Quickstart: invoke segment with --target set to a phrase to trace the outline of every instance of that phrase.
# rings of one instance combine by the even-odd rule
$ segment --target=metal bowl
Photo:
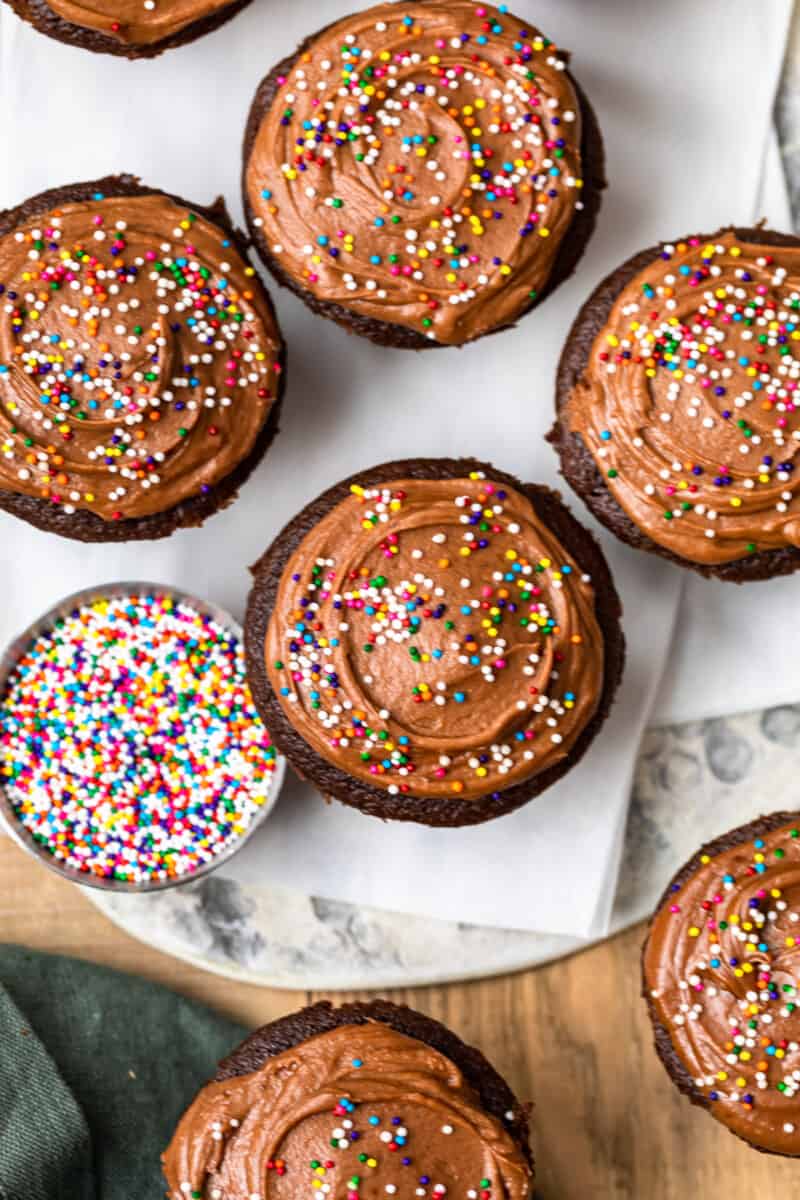
[[[19,846],[49,869],[77,884],[111,892],[132,893],[155,892],[194,882],[216,870],[233,857],[249,840],[272,812],[284,781],[287,760],[277,755],[270,796],[261,810],[256,814],[246,832],[210,860],[193,871],[174,879],[133,883],[86,874],[56,858],[33,838],[17,818],[4,783],[0,778],[0,823]],[[197,610],[201,615],[209,617],[242,641],[243,630],[230,614],[218,606],[175,587],[143,581],[123,582],[83,589],[67,597],[43,614],[10,643],[0,659],[0,697],[4,696],[11,676],[18,662],[34,639],[51,628],[57,619],[68,616],[74,609],[101,599],[115,598],[147,592],[167,594]]]

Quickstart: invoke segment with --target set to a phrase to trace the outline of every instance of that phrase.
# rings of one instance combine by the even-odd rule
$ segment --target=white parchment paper
[[[606,136],[611,186],[597,233],[576,277],[517,329],[461,351],[441,350],[417,356],[375,347],[310,314],[291,295],[277,295],[279,314],[289,345],[289,381],[282,435],[236,504],[199,530],[180,533],[165,543],[87,547],[63,541],[0,515],[0,640],[4,641],[50,603],[77,587],[123,578],[146,578],[196,589],[242,616],[248,585],[247,569],[287,519],[319,491],[344,475],[391,457],[476,454],[528,479],[557,484],[556,459],[542,437],[552,422],[554,365],[573,316],[590,289],[625,257],[653,241],[766,214],[759,194],[774,91],[792,2],[737,0],[515,0],[518,14],[573,50],[573,67],[595,105]],[[264,830],[229,869],[240,877],[267,878],[321,895],[440,917],[585,936],[605,930],[613,890],[633,763],[667,655],[681,580],[671,567],[627,550],[601,534],[626,607],[629,664],[621,696],[605,731],[584,763],[545,796],[519,813],[474,830],[442,831],[380,823],[322,801],[312,790],[293,780]],[[26,27],[0,4],[0,203],[10,204],[46,187],[124,170],[202,204],[221,193],[239,217],[240,142],[248,105],[260,77],[312,29],[347,14],[358,0],[257,0],[220,32],[153,62],[121,62],[54,43]],[[572,508],[590,523],[579,501]]]

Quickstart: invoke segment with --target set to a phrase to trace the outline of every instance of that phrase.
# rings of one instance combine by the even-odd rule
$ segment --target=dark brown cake
[[[265,1096],[268,1108],[263,1117],[296,1130],[287,1119],[281,1083],[272,1091],[255,1077],[274,1059],[298,1051],[284,1079],[301,1074],[308,1055],[316,1056],[310,1077],[316,1090],[329,1074],[337,1074],[323,1094],[345,1096],[335,1111],[344,1127],[332,1142],[301,1131],[302,1153],[292,1154],[291,1137],[281,1140],[275,1131],[269,1132],[270,1145],[276,1145],[267,1168],[303,1184],[310,1167],[321,1181],[348,1170],[340,1158],[363,1146],[360,1167],[374,1187],[396,1177],[433,1190],[440,1179],[425,1174],[426,1162],[437,1161],[436,1171],[468,1171],[477,1136],[484,1142],[479,1160],[492,1175],[486,1185],[512,1200],[527,1200],[534,1175],[529,1140],[529,1112],[479,1050],[465,1044],[442,1024],[409,1008],[383,1000],[337,1006],[322,1002],[280,1019],[256,1031],[220,1065],[213,1081],[201,1092],[180,1123],[163,1161],[171,1195],[180,1195],[181,1185],[245,1184],[259,1176],[260,1165],[236,1161],[240,1129],[248,1159],[259,1154],[258,1140],[250,1136],[256,1106]],[[197,1151],[209,1123],[223,1133],[213,1172],[199,1170]],[[295,1085],[291,1104],[309,1125],[324,1106]],[[452,1154],[429,1153],[442,1134],[453,1139]],[[252,1096],[238,1096],[236,1084],[240,1079],[257,1083]],[[219,1102],[222,1096],[226,1114],[238,1113],[229,1139]],[[454,1140],[469,1129],[468,1149]],[[419,1094],[436,1099],[434,1104],[419,1104]],[[400,1036],[396,1038],[379,1033],[382,1026]],[[463,1179],[465,1195],[471,1179]],[[378,1135],[382,1127],[395,1132]],[[453,1122],[440,1129],[442,1119]]]
[[[84,242],[91,244],[93,226],[99,222],[101,228],[108,218],[107,205],[116,198],[133,198],[135,204],[144,197],[150,206],[155,206],[155,214],[149,211],[141,221],[157,219],[158,225],[154,235],[160,238],[172,237],[175,224],[180,221],[193,238],[197,230],[207,238],[211,251],[234,260],[231,271],[244,279],[252,297],[250,325],[243,317],[238,327],[250,334],[252,341],[229,341],[226,348],[240,346],[232,352],[241,356],[247,346],[257,343],[259,329],[263,340],[266,366],[260,369],[263,383],[247,387],[248,402],[253,414],[245,421],[241,404],[237,410],[244,432],[238,434],[225,415],[228,410],[217,408],[208,410],[216,415],[206,418],[204,406],[194,403],[200,414],[193,419],[196,429],[187,429],[179,449],[184,461],[193,432],[204,431],[208,436],[208,445],[215,449],[221,444],[228,467],[224,474],[208,483],[203,480],[204,468],[201,454],[176,484],[171,502],[167,497],[163,511],[149,511],[143,515],[125,516],[125,503],[120,504],[120,511],[108,516],[78,504],[65,504],[45,495],[28,483],[25,490],[16,490],[4,485],[3,468],[0,464],[0,507],[42,529],[84,542],[140,540],[166,537],[178,528],[200,525],[211,515],[231,503],[265,453],[278,430],[278,422],[285,381],[285,351],[271,301],[247,259],[248,247],[245,239],[233,226],[221,199],[209,208],[190,205],[178,197],[143,185],[133,176],[121,175],[53,189],[31,198],[16,208],[0,214],[0,302],[4,302],[8,327],[7,334],[0,327],[0,336],[8,337],[7,344],[14,344],[16,322],[25,322],[24,310],[15,302],[19,299],[4,271],[5,263],[3,246],[14,247],[14,232],[21,229],[31,231],[33,219],[60,212],[59,222],[70,205],[81,205],[76,211],[75,222],[82,232],[76,245],[80,248]],[[59,441],[65,448],[62,458],[68,456],[70,447],[81,432],[81,413],[73,420],[75,408],[65,395],[69,390],[62,367],[54,377],[47,403],[59,402],[59,418],[63,412],[66,425],[62,432],[49,434],[57,450]],[[111,263],[106,268],[106,278],[116,272],[121,282],[110,285],[138,287],[143,271],[125,256],[126,247],[119,251],[118,243],[112,246]],[[198,303],[204,302],[205,292],[209,293],[207,308],[212,307],[208,283],[213,281],[213,260],[210,268],[201,263],[199,270],[210,273],[201,277],[196,271],[191,282],[173,263],[173,274],[183,295],[187,286],[193,289],[192,294]],[[142,374],[143,362],[134,363],[141,380],[124,376],[124,370],[108,374],[109,386],[121,392],[125,384],[126,394],[135,393],[151,375],[157,387],[161,382],[153,358],[149,374]],[[63,270],[58,261],[58,253],[63,243],[47,240],[46,230],[44,240],[40,239],[41,250],[52,253],[53,263],[47,262],[44,268],[50,276]],[[197,318],[174,324],[167,331],[158,315],[166,345],[166,358],[173,352],[173,340],[165,335],[188,329]],[[29,387],[24,381],[24,373],[17,370],[16,377],[10,369],[0,376],[0,390],[7,389],[12,392],[14,385]],[[103,339],[113,318],[113,314],[106,318],[105,328],[101,319],[95,332],[89,331],[89,344],[93,350],[95,342],[109,345]],[[58,334],[63,344],[77,318],[66,319],[60,307],[54,319],[58,321]],[[34,425],[35,409],[30,398],[24,416],[29,437],[37,431]],[[204,312],[200,316],[209,323],[209,341],[218,333],[222,319]],[[118,339],[102,370],[125,366],[120,359],[112,363],[113,357],[126,342]],[[158,411],[174,422],[174,414],[181,405],[185,409],[191,407],[181,400],[168,409],[159,402]],[[252,441],[240,458],[236,457],[235,439],[246,436]],[[198,342],[189,342],[190,334],[186,333],[185,359],[189,359],[189,351],[205,348]],[[218,382],[225,391],[237,382],[222,371]],[[0,418],[0,440],[4,433],[11,439],[21,436],[19,432],[15,435],[11,424],[4,427]],[[86,456],[86,468],[99,475],[96,456],[92,461]],[[50,286],[68,287],[69,279],[65,276],[58,281],[54,279]],[[144,400],[142,409],[134,415],[134,419],[144,421],[147,410]],[[124,232],[122,239],[139,237],[136,228]],[[83,367],[75,369],[73,364],[72,375],[83,381]],[[88,254],[79,248],[81,268],[88,258]],[[118,433],[109,433],[109,440],[125,441]],[[259,427],[250,431],[250,421],[260,421]],[[142,468],[146,472],[156,464],[145,462]],[[31,365],[41,373],[42,365],[40,361]],[[78,354],[77,343],[73,343],[71,354]],[[102,292],[105,282],[93,285]],[[175,338],[174,346],[180,353],[179,339]],[[126,211],[124,205],[110,217]],[[154,302],[149,292],[144,301]],[[217,420],[221,428],[207,422]],[[145,230],[144,239],[154,234]],[[151,250],[146,257],[158,257]],[[202,365],[197,374],[202,375],[205,369]],[[148,332],[137,326],[146,338]],[[59,297],[65,294],[59,290],[54,294]],[[168,387],[174,382],[171,377],[166,383]],[[94,364],[88,361],[85,366],[94,368]],[[94,422],[85,422],[89,429]],[[162,470],[167,463],[158,463]],[[159,285],[152,285],[153,293]],[[179,430],[173,433],[176,440]]]
[[[50,7],[45,0],[4,0],[16,14],[42,33],[63,43],[92,51],[134,59],[156,57],[166,50],[181,46],[216,30],[246,7],[251,0],[233,0],[221,8],[197,19],[156,41],[136,42],[99,28],[70,21]]]
[[[474,824],[511,812],[553,784],[581,759],[608,716],[624,665],[624,639],[620,625],[621,605],[604,558],[594,538],[571,515],[556,494],[543,487],[521,483],[510,476],[476,460],[429,459],[384,464],[347,479],[311,502],[283,531],[253,570],[254,580],[247,611],[245,637],[249,681],[257,707],[277,746],[298,772],[324,793],[373,816],[443,826]],[[528,713],[521,717],[513,697],[523,675],[534,681],[527,668],[516,677],[504,679],[503,698],[516,707],[496,734],[497,742],[513,742],[520,751],[509,751],[497,774],[453,755],[453,769],[459,777],[451,784],[434,763],[429,776],[426,767],[424,794],[376,786],[370,781],[374,772],[350,760],[344,770],[307,739],[314,731],[305,723],[301,733],[297,726],[301,714],[289,715],[267,667],[267,643],[272,615],[282,612],[279,592],[289,584],[287,564],[311,535],[320,537],[320,522],[337,521],[357,488],[375,489],[399,481],[431,481],[432,492],[460,487],[468,476],[479,494],[484,483],[523,507],[536,524],[536,532],[519,526],[520,545],[527,535],[539,546],[546,537],[590,578],[571,599],[553,600],[560,590],[541,592],[549,603],[564,604],[558,613],[584,631],[587,641],[579,653],[580,635],[576,632],[574,667],[578,681],[572,725],[565,725],[566,751],[547,742],[546,716],[542,718],[538,771],[531,770],[521,755],[528,745]],[[491,739],[490,726],[498,717],[486,672],[452,667],[463,686],[464,699],[457,690],[453,698],[467,713],[471,704],[487,703],[488,708],[475,708],[482,735]],[[403,650],[403,656],[386,663],[389,676],[370,689],[376,708],[381,687],[392,687],[395,676],[404,686],[382,713],[394,738],[392,719],[406,719],[404,661],[420,665],[412,650]],[[436,608],[421,609],[423,619],[437,621],[440,608],[451,606],[455,637],[461,635],[452,596],[447,593]],[[552,687],[571,696],[569,660],[559,663],[565,678]],[[359,649],[354,648],[346,670],[359,671]],[[536,568],[537,586],[548,590],[545,568]],[[445,585],[450,577],[440,561],[430,574],[441,569]],[[399,572],[407,566],[400,543]],[[509,620],[529,621],[509,609]],[[462,602],[472,595],[471,589],[458,592]],[[532,704],[538,703],[538,690],[531,685]],[[550,683],[547,669],[536,685]],[[439,634],[434,624],[424,643]],[[456,711],[449,701],[438,712]],[[527,652],[515,646],[507,657]],[[333,544],[345,545],[337,531]],[[409,752],[413,754],[415,738],[412,734]],[[562,735],[553,733],[553,742],[560,742]],[[411,545],[416,534],[408,530]]]
[[[259,184],[258,197],[248,186],[248,173],[259,133],[273,105],[282,103],[281,94],[285,81],[299,61],[312,52],[316,44],[333,28],[339,29],[343,22],[308,37],[295,53],[277,65],[259,85],[250,112],[244,138],[243,201],[249,230],[260,255],[278,281],[292,290],[315,312],[332,319],[346,329],[382,345],[407,349],[428,349],[447,343],[434,340],[419,328],[383,318],[380,313],[366,312],[312,289],[274,253],[270,241],[265,235],[259,209],[263,194]],[[457,345],[508,327],[550,295],[553,290],[573,273],[593,232],[606,182],[604,147],[596,116],[582,89],[569,71],[564,71],[563,76],[575,99],[581,122],[580,155],[582,181],[581,206],[571,215],[545,279],[533,295],[525,295],[509,314],[504,314],[498,321],[453,339]],[[512,23],[515,30],[525,28],[524,24],[493,9],[488,9],[497,19]],[[392,16],[392,5],[368,11],[367,16],[385,12]],[[420,8],[439,9],[442,0],[434,0],[433,4],[419,4]],[[457,19],[458,4],[451,4],[453,19]],[[546,48],[553,50],[552,44],[544,39]],[[569,56],[561,52],[562,60],[568,61]]]
[[[572,397],[586,394],[585,389],[598,378],[592,361],[616,304],[634,282],[664,269],[664,246],[654,246],[635,255],[604,280],[595,290],[580,310],[565,344],[557,375],[557,422],[549,437],[559,454],[563,475],[596,517],[623,541],[636,548],[654,553],[678,565],[687,567],[705,576],[735,582],[765,579],[794,572],[800,565],[800,552],[796,545],[786,543],[779,531],[771,529],[760,536],[758,513],[748,525],[749,533],[732,546],[730,558],[717,561],[699,558],[704,552],[701,546],[682,554],[678,539],[684,527],[675,515],[670,518],[669,541],[656,541],[652,535],[666,536],[657,519],[648,514],[647,520],[636,521],[621,504],[615,490],[630,458],[628,451],[612,469],[618,471],[613,486],[601,472],[598,455],[600,448],[595,438],[589,446],[585,428],[578,429],[571,410]],[[778,264],[783,261],[781,250],[790,255],[792,264],[797,264],[800,239],[761,228],[734,227],[709,235],[692,235],[670,245],[686,248],[672,256],[688,263],[702,258],[703,248],[728,239],[741,251],[737,261],[744,262],[748,245],[774,255]],[[702,463],[702,473],[709,474],[706,463],[718,473],[721,509],[729,505],[731,484],[727,482],[729,472],[720,470],[720,457],[714,458],[714,448],[697,438],[697,457]],[[766,447],[777,461],[781,458],[780,451],[774,451],[769,416],[756,415],[749,404],[743,411],[764,442],[769,434],[770,441]],[[739,455],[731,453],[724,461],[733,476],[734,498],[744,496],[745,508],[750,497],[736,485],[741,476]],[[667,511],[671,510],[670,500],[659,487],[658,473],[654,470],[646,483],[656,487],[656,494]],[[767,485],[770,491],[766,501],[759,501],[764,507],[783,502],[777,495],[784,488],[776,483]],[[644,514],[644,501],[638,486],[628,494],[628,506],[641,503]],[[726,400],[724,395],[716,406],[707,409],[715,422]],[[690,274],[688,278],[697,292],[701,294],[703,281]],[[799,480],[791,464],[789,490],[794,491]],[[768,275],[771,264],[767,264],[754,279]],[[602,422],[599,408],[594,415],[598,428]],[[613,446],[615,431],[612,427],[608,447]],[[616,411],[605,424],[615,425]],[[730,260],[723,254],[723,272]],[[642,425],[648,423],[637,413]],[[790,514],[795,508],[796,500],[790,507]],[[754,468],[752,472],[757,478],[759,471]],[[659,308],[657,298],[652,307]],[[800,273],[791,277],[800,280]],[[620,407],[620,419],[625,415]],[[714,547],[721,541],[717,536]],[[758,499],[758,488],[753,494]]]
[[[794,1136],[794,1102],[787,1096],[784,1111],[771,1111],[781,1105],[782,1093],[773,1086],[783,1072],[770,1079],[765,1092],[753,1080],[754,1054],[727,1072],[732,1081],[740,1069],[748,1077],[736,1087],[741,1099],[732,1103],[691,1072],[676,1040],[678,1029],[663,1012],[661,991],[672,995],[677,977],[672,967],[672,941],[662,946],[671,924],[700,950],[704,922],[714,922],[712,931],[721,944],[704,965],[685,965],[703,980],[703,990],[694,990],[700,1002],[712,979],[717,989],[714,1002],[737,982],[725,973],[738,967],[739,951],[732,961],[722,943],[728,929],[739,926],[739,909],[750,917],[755,908],[747,897],[752,889],[766,896],[770,889],[770,870],[782,874],[781,895],[790,903],[796,899],[800,873],[800,819],[798,813],[782,812],[758,818],[719,837],[704,846],[676,873],[659,900],[642,949],[642,991],[653,1027],[656,1052],[674,1084],[694,1104],[707,1110],[737,1136],[761,1152],[792,1156],[800,1154],[800,1138]],[[730,1042],[730,1030],[719,1028],[719,1063],[726,1068]],[[727,917],[736,916],[736,922],[714,921],[714,908],[724,901]],[[782,1028],[766,1041],[781,1045],[788,1021],[780,1020]],[[764,1060],[766,1071],[782,1066],[769,1050]],[[757,1018],[769,1008],[766,1003],[751,1015],[751,1028],[761,1024]],[[758,952],[759,966],[768,955],[782,952],[776,941],[775,948]],[[697,1021],[717,1021],[717,1010],[699,1013]],[[774,1031],[780,1018],[768,1011],[771,1020],[760,1028]],[[687,912],[686,889],[698,885],[697,904],[692,892]],[[763,981],[760,986],[766,996],[774,989]],[[665,981],[659,989],[655,976],[660,973]],[[766,1044],[753,1035],[763,1053]],[[790,870],[792,891],[786,877]],[[718,881],[727,880],[721,890]]]

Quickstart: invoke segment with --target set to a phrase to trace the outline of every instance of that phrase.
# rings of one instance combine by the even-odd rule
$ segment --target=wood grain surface
[[[772,1199],[800,1195],[800,1163],[758,1155],[677,1095],[656,1058],[639,992],[638,954],[643,931],[640,927],[601,946],[549,967],[479,983],[390,992],[390,996],[443,1020],[465,1039],[479,1045],[509,1081],[519,1097],[535,1102],[534,1143],[542,1200],[733,1200]],[[110,924],[78,889],[41,868],[7,840],[0,837],[0,940],[89,959],[153,979],[253,1027],[320,997],[316,994],[270,990],[228,982],[146,948]]]

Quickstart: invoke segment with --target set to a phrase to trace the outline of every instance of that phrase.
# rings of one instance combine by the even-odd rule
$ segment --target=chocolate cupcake
[[[762,229],[732,228],[647,250],[629,260],[597,288],[580,312],[567,341],[557,376],[558,421],[552,435],[565,476],[596,516],[624,541],[708,576],[738,582],[792,573],[800,566],[800,411],[796,398],[800,374],[800,239]]]
[[[243,183],[245,210],[254,242],[274,275],[319,313],[380,344],[413,349],[462,344],[511,325],[574,271],[595,224],[605,180],[602,139],[591,107],[567,68],[568,57],[531,25],[499,9],[465,0],[422,0],[410,7],[388,2],[353,15],[311,36],[260,83],[245,134]]]
[[[47,191],[0,215],[0,507],[42,529],[89,543],[165,537],[179,527],[196,526],[233,500],[277,433],[285,351],[270,300],[247,259],[247,245],[233,228],[222,201],[204,210],[124,175]]]
[[[155,57],[165,50],[190,42],[218,28],[246,6],[250,0],[168,0],[124,0],[109,7],[89,3],[84,0],[4,0],[12,10],[42,33],[64,43],[90,50],[134,59]]]
[[[384,464],[345,480],[310,503],[283,531],[255,567],[245,629],[248,677],[256,704],[276,744],[299,773],[326,794],[371,815],[444,827],[479,823],[516,809],[562,777],[584,754],[609,712],[625,660],[619,600],[600,548],[549,489],[521,482],[476,460],[429,459]]]
[[[428,1200],[449,1196],[477,1200],[529,1200],[533,1177],[527,1112],[484,1056],[432,1018],[383,1000],[334,1007],[323,1001],[255,1031],[223,1064],[184,1114],[162,1161],[171,1199],[315,1194],[367,1198],[380,1195],[413,1195]]]
[[[775,813],[734,830],[701,849],[677,874],[662,897],[652,921],[643,954],[643,987],[655,1033],[656,1049],[672,1080],[683,1093],[757,1150],[788,1156],[800,1156],[800,1013],[798,1006],[798,957],[800,950],[800,819],[797,813]]]

